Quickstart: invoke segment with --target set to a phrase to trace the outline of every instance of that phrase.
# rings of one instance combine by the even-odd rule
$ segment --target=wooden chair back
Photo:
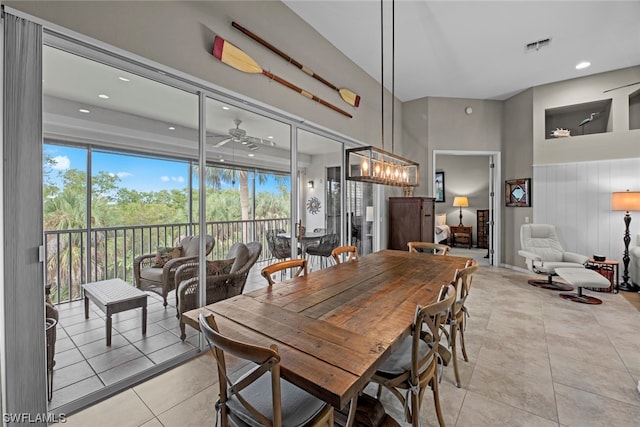
[[[331,254],[337,264],[344,262],[354,261],[358,259],[358,250],[356,246],[339,246],[332,250]],[[343,261],[341,260],[343,253],[347,258]]]
[[[301,274],[307,275],[308,271],[306,259],[293,259],[289,260],[278,262],[265,267],[261,271],[261,275],[268,281],[269,287],[277,282],[272,278],[272,275],[278,272],[283,272],[287,270],[291,270],[292,272],[291,278],[296,277],[303,275]],[[298,269],[294,271],[294,269]]]
[[[263,425],[281,426],[280,378],[280,357],[275,344],[268,348],[237,341],[224,336],[220,333],[214,318],[213,314],[206,315],[200,314],[199,318],[200,328],[211,347],[218,366],[220,396],[219,405],[220,405],[222,426],[227,427],[229,423],[229,409],[226,403],[233,395],[237,396],[240,403]],[[267,372],[271,371],[272,380],[273,420],[267,418],[242,398],[240,392]],[[226,369],[225,358],[225,353],[258,364],[236,383],[231,380]]]
[[[426,242],[407,242],[409,252],[424,252],[437,254],[442,255],[447,255],[448,251],[451,249],[448,245],[436,243]]]

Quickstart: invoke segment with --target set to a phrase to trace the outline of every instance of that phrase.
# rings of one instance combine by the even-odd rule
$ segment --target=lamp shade
[[[454,198],[453,205],[455,207],[467,207],[469,206],[468,199],[466,196],[458,196]]]
[[[617,211],[640,211],[640,192],[624,191],[626,192],[612,192],[612,210]]]

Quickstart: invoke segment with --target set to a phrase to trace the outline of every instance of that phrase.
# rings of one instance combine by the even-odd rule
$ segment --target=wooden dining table
[[[366,385],[375,371],[403,338],[409,335],[417,304],[423,306],[434,301],[442,285],[451,283],[456,269],[463,269],[468,258],[389,250],[383,250],[362,257],[355,261],[336,265],[187,312],[181,316],[186,324],[199,330],[198,315],[213,313],[221,333],[235,339],[263,346],[277,344],[281,359],[281,376],[338,409],[343,409]]]

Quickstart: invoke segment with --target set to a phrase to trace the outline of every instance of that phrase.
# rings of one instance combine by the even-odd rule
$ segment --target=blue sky
[[[92,171],[94,175],[102,171],[115,175],[120,178],[119,186],[139,191],[153,191],[177,189],[183,189],[188,186],[188,166],[183,162],[153,159],[128,155],[120,155],[93,151]],[[45,154],[53,159],[55,164],[54,169],[61,171],[69,169],[77,169],[86,172],[86,149],[45,144],[44,148]],[[278,192],[278,185],[272,177],[264,184],[258,184],[257,192],[263,191]],[[194,185],[197,185],[197,178],[194,177]],[[231,188],[229,183],[222,188]]]

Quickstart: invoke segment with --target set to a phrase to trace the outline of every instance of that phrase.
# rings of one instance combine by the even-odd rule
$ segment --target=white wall
[[[580,162],[535,166],[532,203],[535,223],[547,223],[555,225],[563,245],[566,250],[590,256],[596,254],[619,261],[622,267],[622,256],[624,249],[623,235],[625,226],[623,220],[625,212],[611,211],[611,192],[624,190],[640,191],[640,158]],[[630,247],[636,244],[635,234],[640,233],[640,212],[631,212],[632,220],[630,226],[632,241]]]
[[[640,156],[640,130],[629,130],[629,95],[638,89],[636,85],[606,92],[603,91],[640,80],[640,66],[620,70],[534,87],[533,120],[534,165],[557,163],[588,161],[606,159],[621,159]],[[573,136],[568,138],[546,139],[545,130],[545,110],[548,109],[596,101],[612,99],[610,117],[612,132]]]

